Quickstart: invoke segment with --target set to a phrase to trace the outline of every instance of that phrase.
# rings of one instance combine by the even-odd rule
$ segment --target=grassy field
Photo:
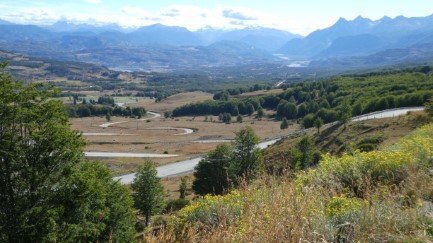
[[[209,99],[213,95],[202,92],[194,92],[175,95],[159,103],[147,98],[140,98],[138,102],[128,105],[133,106],[142,106],[149,110],[159,113],[161,117],[154,118],[149,114],[141,120],[137,119],[113,116],[110,123],[117,123],[105,128],[99,126],[108,122],[102,117],[75,118],[70,120],[73,129],[86,133],[111,133],[117,135],[100,135],[84,136],[88,143],[85,149],[87,151],[114,152],[153,153],[160,154],[164,153],[179,154],[179,158],[151,159],[159,165],[183,160],[203,154],[215,148],[219,143],[198,143],[193,141],[205,140],[234,139],[234,132],[248,125],[252,127],[261,140],[270,138],[299,129],[297,124],[292,125],[289,129],[282,131],[279,127],[281,122],[265,118],[260,120],[253,117],[243,116],[243,123],[235,123],[235,117],[230,125],[218,121],[218,117],[212,116],[207,117],[202,116],[192,117],[182,117],[174,119],[164,118],[164,111],[171,110],[176,107],[190,102]],[[145,160],[140,158],[111,158],[103,160],[113,171],[117,175],[134,171]],[[190,134],[183,134],[186,128],[195,130]],[[274,111],[264,111],[268,114]]]

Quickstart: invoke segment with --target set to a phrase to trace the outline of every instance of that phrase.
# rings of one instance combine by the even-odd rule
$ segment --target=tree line
[[[173,116],[217,115],[223,113],[249,115],[262,108],[275,110],[277,119],[300,120],[304,127],[314,127],[314,121],[320,118],[325,123],[341,120],[347,120],[348,116],[356,116],[371,112],[393,108],[413,106],[421,106],[433,96],[433,77],[428,68],[414,68],[409,70],[396,72],[386,72],[370,73],[366,75],[338,76],[314,82],[301,82],[288,84],[280,94],[274,94],[251,98],[230,98],[227,91],[216,93],[213,100],[187,104],[173,110]]]
[[[140,118],[144,116],[146,112],[145,108],[141,107],[125,107],[115,106],[115,107],[103,105],[83,104],[73,106],[68,106],[65,108],[67,113],[69,117],[73,118],[78,117],[103,116],[109,115],[112,116],[119,116]]]

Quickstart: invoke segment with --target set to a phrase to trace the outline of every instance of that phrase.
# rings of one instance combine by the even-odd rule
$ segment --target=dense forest
[[[344,116],[355,116],[375,111],[399,107],[420,106],[433,96],[433,78],[429,66],[395,71],[387,71],[355,75],[350,75],[333,77],[314,82],[300,82],[287,84],[284,91],[279,94],[264,95],[251,98],[230,98],[227,92],[221,92],[226,95],[215,95],[213,100],[188,104],[173,110],[173,116],[198,115],[216,115],[223,113],[249,115],[262,108],[275,110],[277,118],[296,119],[302,119],[303,127],[312,127],[316,119],[320,118],[326,123],[340,120]]]

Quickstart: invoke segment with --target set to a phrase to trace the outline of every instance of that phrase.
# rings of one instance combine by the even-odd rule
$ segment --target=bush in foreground
[[[433,125],[428,125],[414,132],[395,145],[379,152],[357,153],[339,158],[325,156],[317,168],[298,173],[296,179],[292,180],[280,177],[264,177],[225,196],[209,196],[203,197],[180,211],[178,217],[173,218],[164,231],[158,236],[146,236],[146,240],[153,242],[163,241],[168,242],[178,241],[193,242],[299,242],[300,239],[311,242],[322,241],[351,242],[355,241],[366,242],[381,242],[385,241],[402,242],[409,241],[428,242],[433,240],[433,218],[431,214],[433,195],[432,175],[433,163]]]

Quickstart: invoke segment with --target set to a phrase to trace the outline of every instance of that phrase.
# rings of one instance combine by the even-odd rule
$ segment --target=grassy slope
[[[431,242],[433,238],[433,187],[432,183],[433,155],[433,124],[429,124],[413,132],[395,145],[376,151],[343,156],[339,158],[328,155],[324,157],[318,167],[298,174],[296,179],[291,181],[283,177],[278,178],[265,176],[253,184],[234,191],[225,196],[199,198],[193,205],[180,211],[178,217],[174,218],[168,228],[158,236],[145,236],[148,242],[296,242],[301,240],[311,242],[321,241],[402,242]]]
[[[346,151],[349,150],[359,149],[360,143],[364,140],[378,137],[383,138],[383,141],[377,144],[377,148],[389,146],[393,144],[406,135],[421,125],[422,123],[419,118],[424,113],[420,112],[416,112],[406,116],[394,118],[390,118],[370,120],[366,121],[349,123],[344,130],[344,126],[336,126],[321,130],[320,135],[316,131],[309,134],[308,135],[312,137],[317,148],[324,153],[330,153],[334,155],[340,155]],[[292,137],[283,140],[265,150],[265,161],[268,163],[278,163],[285,160],[286,154],[291,146],[293,146],[300,141],[303,137]]]

